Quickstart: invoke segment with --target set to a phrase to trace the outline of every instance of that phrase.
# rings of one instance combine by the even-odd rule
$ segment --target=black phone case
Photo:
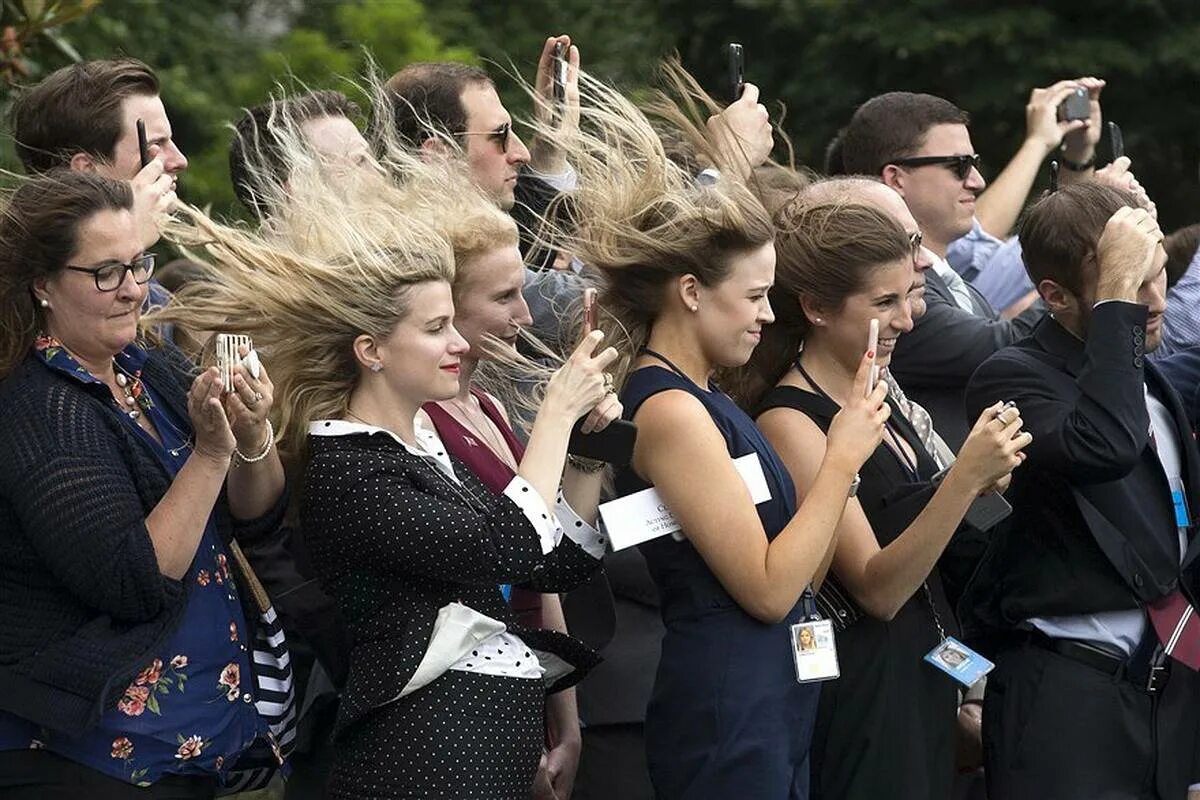
[[[585,434],[580,431],[586,416],[577,421],[572,430],[568,446],[568,453],[578,456],[606,462],[618,466],[624,466],[630,463],[637,435],[637,428],[634,423],[624,420],[614,420],[601,431]]]
[[[998,524],[1010,515],[1013,509],[1003,496],[997,492],[990,492],[975,499],[962,520],[974,529],[981,531],[986,531]]]

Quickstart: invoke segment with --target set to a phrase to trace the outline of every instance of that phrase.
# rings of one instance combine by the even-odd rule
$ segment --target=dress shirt
[[[1003,242],[984,230],[977,219],[973,219],[971,230],[948,245],[946,255],[946,262],[965,280],[974,282],[975,278],[982,270]]]
[[[1182,277],[1167,293],[1167,305],[1162,324],[1162,343],[1152,353],[1148,353],[1146,357],[1156,361],[1173,354],[1200,344],[1200,250],[1198,250]]]

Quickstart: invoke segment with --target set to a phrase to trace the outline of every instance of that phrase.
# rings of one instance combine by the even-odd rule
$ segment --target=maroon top
[[[515,475],[511,467],[496,456],[486,442],[480,440],[478,434],[469,430],[434,401],[423,406],[448,452],[466,465],[477,478],[494,494],[501,494]],[[516,462],[520,463],[524,453],[524,446],[517,438],[498,407],[484,392],[472,388],[471,393],[478,401],[482,411],[500,432]],[[540,594],[514,587],[509,603],[521,624],[533,627],[542,627]]]

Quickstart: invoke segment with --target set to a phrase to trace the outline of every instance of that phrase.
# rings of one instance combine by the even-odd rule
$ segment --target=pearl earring
[[[692,305],[689,309],[693,312],[697,312],[698,310],[698,305]]]
[[[815,319],[814,317],[814,321],[819,324],[822,323],[822,319],[818,317],[816,317]]]
[[[40,307],[45,309],[50,307],[50,304],[48,300],[42,297],[39,302]]]
[[[382,362],[375,362],[370,365],[370,369],[374,372],[379,373],[383,368]]]

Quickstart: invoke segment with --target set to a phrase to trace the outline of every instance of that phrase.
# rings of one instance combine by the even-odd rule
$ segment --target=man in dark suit
[[[898,340],[890,369],[908,396],[928,410],[938,432],[954,451],[961,447],[974,421],[964,414],[963,394],[968,378],[986,358],[1029,332],[1045,310],[1039,304],[1012,321],[1003,320],[977,290],[959,276],[945,260],[948,244],[976,229],[975,200],[987,185],[977,168],[968,127],[969,116],[947,100],[927,94],[892,92],[868,100],[855,113],[841,138],[841,159],[847,173],[877,176],[902,196],[923,232],[924,245],[933,256],[933,266],[926,274],[926,313],[914,323],[913,330]]]
[[[1014,401],[1033,440],[1007,494],[1015,511],[996,536],[960,606],[965,630],[992,654],[997,665],[987,685],[984,739],[989,798],[996,800],[1035,798],[1181,798],[1200,777],[1196,764],[1200,627],[1189,615],[1200,588],[1196,557],[1200,552],[1190,514],[1200,507],[1200,459],[1180,397],[1144,356],[1160,343],[1165,299],[1164,253],[1157,223],[1127,194],[1091,182],[1065,188],[1035,204],[1019,232],[1027,268],[1050,312],[1027,339],[990,357],[968,382],[967,409],[974,414],[999,399]]]

